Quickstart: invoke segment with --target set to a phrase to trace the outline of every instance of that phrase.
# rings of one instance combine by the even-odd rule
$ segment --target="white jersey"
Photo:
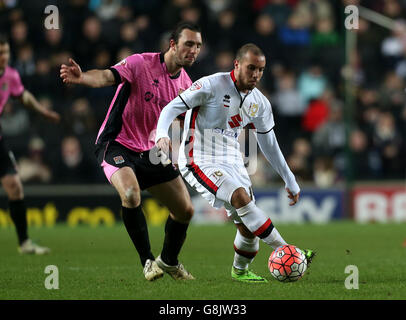
[[[274,126],[274,121],[270,101],[256,88],[246,94],[240,93],[235,84],[234,71],[225,73],[218,73],[202,78],[195,82],[174,101],[178,100],[179,107],[187,110],[184,127],[184,134],[179,152],[179,166],[182,167],[196,163],[200,164],[221,163],[244,165],[238,140],[240,134],[245,126],[256,129],[260,133],[269,132]]]
[[[184,178],[188,171],[192,172],[198,182],[215,195],[222,180],[222,174],[216,170],[223,167],[227,171],[234,172],[230,175],[237,178],[244,187],[250,187],[251,183],[247,172],[245,168],[238,138],[244,127],[256,129],[258,143],[266,158],[285,181],[285,187],[291,189],[294,195],[298,193],[300,189],[281,152],[273,131],[274,121],[271,105],[267,98],[256,88],[245,94],[238,90],[235,83],[234,70],[230,73],[217,73],[200,79],[168,104],[162,111],[157,126],[155,142],[164,137],[168,137],[168,128],[176,116],[187,111],[185,118],[183,139],[179,151],[179,167]]]

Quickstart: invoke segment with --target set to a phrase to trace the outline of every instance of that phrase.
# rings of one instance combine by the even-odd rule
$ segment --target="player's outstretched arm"
[[[57,123],[60,121],[60,115],[56,112],[48,109],[41,105],[37,100],[32,93],[27,90],[24,90],[23,94],[19,98],[23,105],[28,108],[32,109],[43,116],[43,117],[52,122]]]
[[[291,206],[296,204],[299,199],[300,193],[300,189],[293,174],[290,169],[279,147],[275,134],[273,130],[272,130],[264,134],[257,134],[257,140],[261,150],[266,158],[277,172],[281,176],[285,183],[285,188],[288,194],[289,199],[291,199],[289,205]]]
[[[84,72],[82,71],[80,66],[71,58],[69,60],[70,65],[62,64],[60,68],[60,76],[65,84],[78,84],[95,88],[103,87],[107,86],[111,86],[115,84],[115,78],[112,71],[108,69],[100,70],[95,69]]]
[[[158,120],[155,140],[157,147],[163,150],[158,144],[158,143],[161,138],[165,138],[169,139],[168,131],[172,123],[176,118],[178,116],[183,113],[187,111],[187,108],[181,98],[178,96],[162,109],[161,113]],[[161,142],[163,147],[169,148],[170,146],[166,140],[162,140],[166,142]]]

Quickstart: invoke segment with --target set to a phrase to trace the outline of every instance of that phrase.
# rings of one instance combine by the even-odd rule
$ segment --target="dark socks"
[[[185,224],[174,221],[169,215],[165,227],[165,236],[163,248],[161,253],[161,257],[163,261],[169,265],[178,265],[178,256],[181,249],[186,238],[186,232],[189,224]]]
[[[151,251],[148,230],[145,217],[140,205],[136,208],[130,208],[122,207],[122,216],[124,224],[131,239],[140,257],[141,263],[143,267],[147,259],[155,260],[155,259]]]
[[[20,245],[26,240],[28,239],[27,228],[26,208],[24,200],[15,200],[11,201],[10,199],[9,204],[9,209],[11,218],[14,223],[16,230],[18,238],[18,241]]]

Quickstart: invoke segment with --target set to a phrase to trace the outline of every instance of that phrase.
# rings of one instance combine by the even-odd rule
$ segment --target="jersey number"
[[[228,122],[231,128],[233,128],[241,126],[241,124],[242,120],[239,114],[237,114],[233,116],[232,115],[231,120],[233,120]]]

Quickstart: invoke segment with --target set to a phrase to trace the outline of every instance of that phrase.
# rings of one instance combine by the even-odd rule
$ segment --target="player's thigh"
[[[131,167],[123,167],[114,172],[111,178],[111,182],[119,194],[122,201],[123,206],[130,207],[130,208],[139,206],[141,203],[141,197],[139,184],[135,174]]]
[[[23,192],[23,188],[21,180],[18,174],[6,174],[6,175],[0,178],[2,186],[4,189],[7,195],[10,200],[19,200],[23,199],[24,195]]]
[[[181,177],[179,176],[176,178],[171,180],[148,188],[147,190],[164,205],[168,208],[171,213],[172,218],[180,222],[189,222],[193,215],[193,205],[188,191]]]

